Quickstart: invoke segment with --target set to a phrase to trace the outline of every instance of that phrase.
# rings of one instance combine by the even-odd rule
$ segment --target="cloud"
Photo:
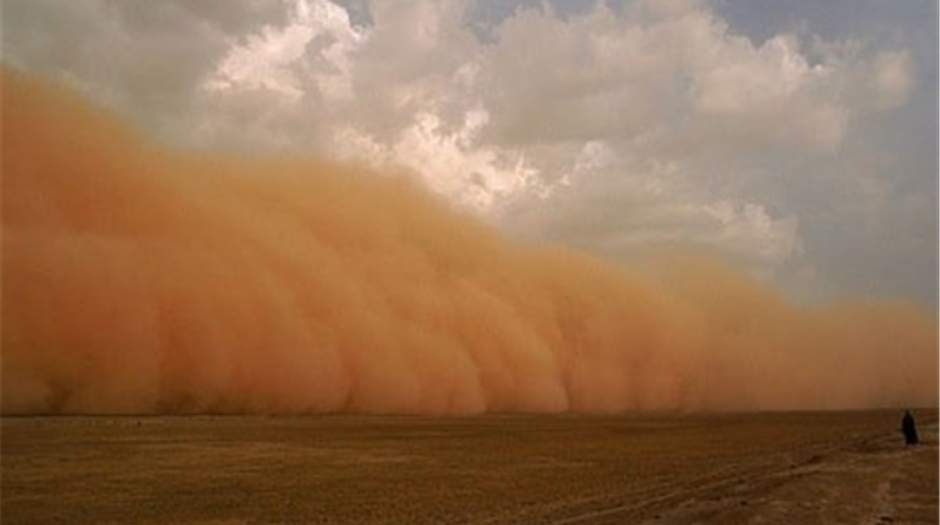
[[[877,100],[876,104],[879,109],[891,109],[902,105],[906,103],[913,87],[913,64],[911,55],[909,51],[887,51],[878,53],[874,59],[872,76],[874,92]]]
[[[617,157],[600,142],[587,144],[575,159],[567,177],[543,194],[526,193],[506,202],[497,212],[506,227],[529,239],[548,239],[602,254],[614,260],[630,261],[650,250],[695,248],[721,254],[760,275],[768,276],[768,268],[777,268],[803,253],[798,220],[795,216],[773,217],[762,204],[738,200],[718,200],[705,195],[684,176],[681,164],[624,160]]]
[[[557,241],[624,259],[641,247],[683,242],[706,246],[769,277],[820,264],[820,272],[837,281],[839,254],[861,246],[842,246],[860,220],[895,224],[916,235],[900,202],[923,190],[925,183],[891,185],[893,165],[875,153],[888,147],[875,130],[890,124],[902,137],[912,117],[895,118],[919,93],[929,92],[915,55],[900,41],[888,46],[855,38],[828,39],[801,30],[780,32],[758,42],[731,26],[708,3],[639,1],[615,7],[602,2],[582,9],[559,9],[551,3],[510,5],[497,16],[472,19],[482,8],[470,1],[375,2],[350,10],[328,0],[294,0],[228,3],[224,9],[190,1],[149,4],[91,2],[66,6],[54,2],[13,0],[6,11],[3,60],[64,79],[175,144],[213,150],[288,151],[408,167],[438,193],[510,232]],[[897,253],[921,250],[921,241],[871,230],[854,243],[897,244]],[[900,161],[924,179],[930,161]],[[879,171],[870,174],[862,160],[878,156]]]
[[[331,2],[313,2],[300,1],[294,5],[286,25],[282,27],[265,26],[258,35],[250,35],[246,43],[234,45],[225,58],[218,64],[214,73],[203,85],[208,90],[221,92],[242,90],[267,89],[294,100],[304,95],[312,78],[319,95],[326,100],[351,97],[348,53],[357,47],[362,39],[362,34],[352,26],[347,11]],[[295,67],[298,62],[303,62],[303,67]]]

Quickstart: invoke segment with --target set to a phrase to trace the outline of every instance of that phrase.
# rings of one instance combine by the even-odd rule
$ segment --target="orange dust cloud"
[[[256,159],[167,151],[73,94],[7,69],[2,75],[2,413],[291,413],[337,411],[460,414],[494,411],[614,411],[636,409],[714,410],[866,407],[937,404],[937,315],[901,303],[844,304],[814,308],[795,307],[774,291],[711,260],[691,258],[675,261],[655,277],[568,250],[513,243],[489,228],[455,212],[402,177],[378,175],[356,167],[299,159]]]

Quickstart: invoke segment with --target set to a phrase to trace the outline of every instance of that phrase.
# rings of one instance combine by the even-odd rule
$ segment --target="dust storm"
[[[162,146],[74,93],[8,69],[2,73],[2,414],[86,413],[304,413],[345,411],[379,413],[464,414],[498,411],[533,412],[575,411],[824,409],[937,404],[937,313],[901,302],[848,301],[809,307],[795,305],[777,291],[709,258],[689,257],[667,263],[660,272],[631,269],[564,248],[519,243],[452,209],[402,175],[373,173],[364,168],[302,158],[266,158],[178,151]]]

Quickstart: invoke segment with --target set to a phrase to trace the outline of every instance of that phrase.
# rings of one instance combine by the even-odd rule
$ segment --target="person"
[[[918,444],[918,436],[915,421],[910,411],[906,409],[902,422],[901,430],[904,435],[906,445],[914,445]]]

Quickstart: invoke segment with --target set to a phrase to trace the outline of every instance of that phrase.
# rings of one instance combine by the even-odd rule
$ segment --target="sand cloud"
[[[74,95],[8,70],[3,76],[2,413],[201,412],[288,413],[334,411],[464,413],[487,411],[612,411],[630,409],[743,409],[864,407],[937,404],[937,317],[903,303],[843,303],[806,309],[793,306],[773,290],[708,259],[694,256],[671,257],[629,270],[561,247],[515,243],[437,200],[402,175],[372,173],[368,169],[285,156],[264,159],[166,150]],[[760,210],[715,210],[718,217],[743,214],[764,223]]]

